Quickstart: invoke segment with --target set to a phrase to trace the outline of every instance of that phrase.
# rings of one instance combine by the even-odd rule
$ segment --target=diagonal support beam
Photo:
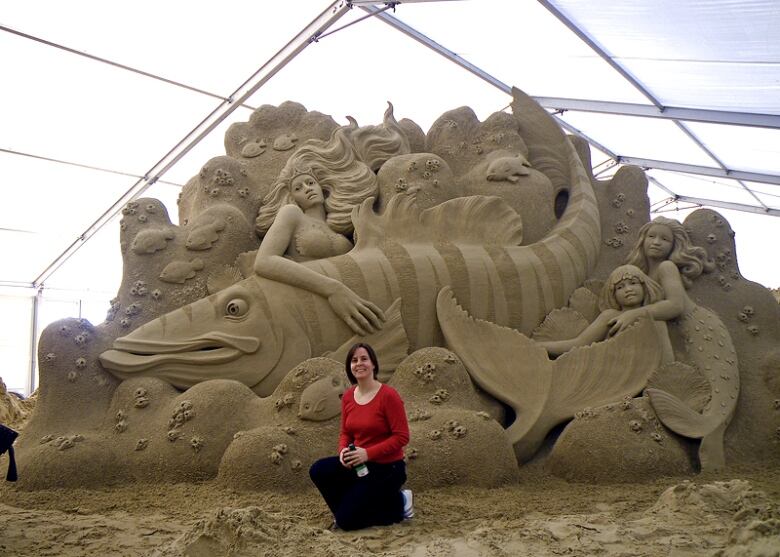
[[[676,202],[683,202],[698,206],[706,206],[738,211],[778,217],[780,217],[780,210],[769,208],[765,209],[760,207],[737,203],[682,195],[674,195],[665,201],[665,205]],[[650,211],[656,213],[663,212],[658,209]]]
[[[510,96],[512,95],[512,87],[506,84],[437,42],[391,15],[371,6],[361,5],[360,8],[373,16],[442,56]],[[553,113],[552,115],[561,127],[574,134],[579,136],[609,156],[616,159],[617,155],[582,132]]]
[[[650,159],[623,156],[619,156],[617,161],[621,164],[630,164],[645,168],[651,168],[691,174],[701,175],[747,181],[780,185],[780,175],[759,173],[710,167]]]
[[[333,2],[315,19],[264,64],[226,99],[222,100],[217,107],[175,145],[168,153],[146,172],[143,178],[139,180],[61,253],[33,282],[36,288],[40,286],[92,236],[118,214],[126,203],[139,196],[159,179],[234,111],[294,58],[351,9],[351,4],[346,0],[338,0]]]
[[[585,43],[609,65],[644,96],[655,106],[660,110],[666,109],[655,96],[629,72],[621,65],[614,61],[614,57],[607,52],[586,33],[567,17],[551,2],[547,0],[536,0],[573,33]]]
[[[586,112],[677,120],[706,123],[733,125],[774,129],[780,129],[780,115],[713,110],[667,106],[662,110],[653,105],[592,100],[551,97],[533,97],[536,101],[544,107],[552,110]]]

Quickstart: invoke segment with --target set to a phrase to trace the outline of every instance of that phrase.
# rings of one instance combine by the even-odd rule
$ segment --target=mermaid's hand
[[[382,328],[385,318],[381,309],[371,302],[363,299],[347,287],[343,286],[327,298],[332,309],[356,334],[365,336]]]
[[[621,314],[611,319],[607,324],[609,328],[608,337],[611,337],[621,332],[645,315],[645,309],[631,309],[622,312]]]

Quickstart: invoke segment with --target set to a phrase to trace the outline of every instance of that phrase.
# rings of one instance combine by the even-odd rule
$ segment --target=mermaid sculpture
[[[349,236],[353,231],[351,210],[365,200],[379,194],[375,172],[389,157],[409,151],[408,142],[396,122],[390,104],[383,125],[359,128],[354,119],[350,118],[350,125],[337,129],[328,142],[312,141],[303,145],[288,161],[264,200],[256,221],[256,231],[264,238],[255,259],[254,270],[260,276],[300,287],[326,298],[337,315],[358,335],[366,335],[381,329],[385,316],[377,305],[360,297],[342,282],[316,272],[297,263],[344,254],[354,248]]]
[[[736,354],[729,333],[717,315],[692,301],[686,290],[701,273],[713,269],[705,250],[692,244],[682,224],[672,219],[659,217],[642,227],[638,240],[628,257],[627,262],[640,268],[663,287],[665,295],[663,299],[641,308],[629,309],[611,319],[609,323],[611,334],[617,333],[632,323],[643,313],[648,312],[654,319],[667,321],[670,326],[670,335],[683,338],[686,353],[677,357],[697,367],[709,381],[711,389],[711,400],[700,415],[674,395],[658,389],[647,388],[651,402],[662,423],[680,435],[701,439],[699,454],[702,471],[721,470],[725,465],[723,442],[724,433],[733,415],[739,393],[739,376]]]
[[[560,340],[541,341],[537,343],[545,348],[551,356],[558,356],[576,347],[589,345],[594,342],[605,340],[609,335],[613,319],[624,312],[635,309],[639,310],[664,298],[664,291],[657,282],[651,279],[635,265],[622,265],[613,270],[603,287],[600,298],[601,314],[575,338]],[[671,362],[674,358],[666,323],[662,321],[654,321],[663,351],[662,363]]]

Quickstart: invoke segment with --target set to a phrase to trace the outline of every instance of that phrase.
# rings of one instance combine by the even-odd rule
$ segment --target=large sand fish
[[[572,145],[545,111],[522,93],[516,92],[515,111],[532,155],[535,148],[559,154],[562,172],[569,177],[571,185],[566,211],[546,239],[523,247],[521,218],[499,198],[481,197],[457,198],[420,213],[410,196],[394,196],[381,216],[373,212],[369,199],[353,212],[357,241],[354,250],[341,256],[304,263],[312,269],[341,281],[359,295],[385,308],[400,297],[400,313],[411,349],[445,344],[436,313],[436,297],[442,288],[449,285],[464,308],[473,316],[529,334],[550,310],[564,305],[572,291],[586,279],[596,263],[601,237],[597,202],[589,180]],[[181,388],[212,378],[238,379],[263,396],[270,394],[288,371],[303,360],[340,348],[352,335],[324,298],[285,284],[254,276],[152,321],[114,342],[114,349],[100,355],[104,367],[122,379],[140,374],[158,376]]]

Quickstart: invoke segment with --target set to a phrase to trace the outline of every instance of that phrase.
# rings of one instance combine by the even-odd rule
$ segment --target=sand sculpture
[[[48,326],[40,338],[40,393],[36,409],[17,444],[21,487],[102,485],[137,480],[156,482],[194,481],[210,478],[239,489],[308,490],[307,466],[335,448],[344,378],[341,361],[348,345],[362,339],[377,347],[385,379],[405,398],[412,436],[408,451],[410,485],[415,489],[447,485],[497,486],[517,481],[519,467],[541,460],[553,474],[579,481],[636,481],[671,473],[690,474],[740,463],[776,464],[780,458],[780,309],[767,289],[740,277],[729,223],[713,211],[698,211],[682,225],[666,221],[649,225],[646,179],[640,169],[625,166],[606,182],[593,178],[586,144],[563,133],[546,111],[516,89],[511,113],[496,113],[482,123],[468,107],[445,112],[426,134],[410,120],[397,121],[390,105],[381,124],[361,127],[353,120],[341,128],[329,117],[291,102],[258,108],[247,122],[232,125],[225,137],[226,154],[210,159],[182,190],[177,226],[157,199],[139,199],[125,206],[119,233],[125,276],[103,324],[68,318]],[[672,244],[685,243],[685,257],[651,255],[646,231],[674,231]],[[617,279],[609,275],[626,261],[641,269],[647,280],[621,266]]]

